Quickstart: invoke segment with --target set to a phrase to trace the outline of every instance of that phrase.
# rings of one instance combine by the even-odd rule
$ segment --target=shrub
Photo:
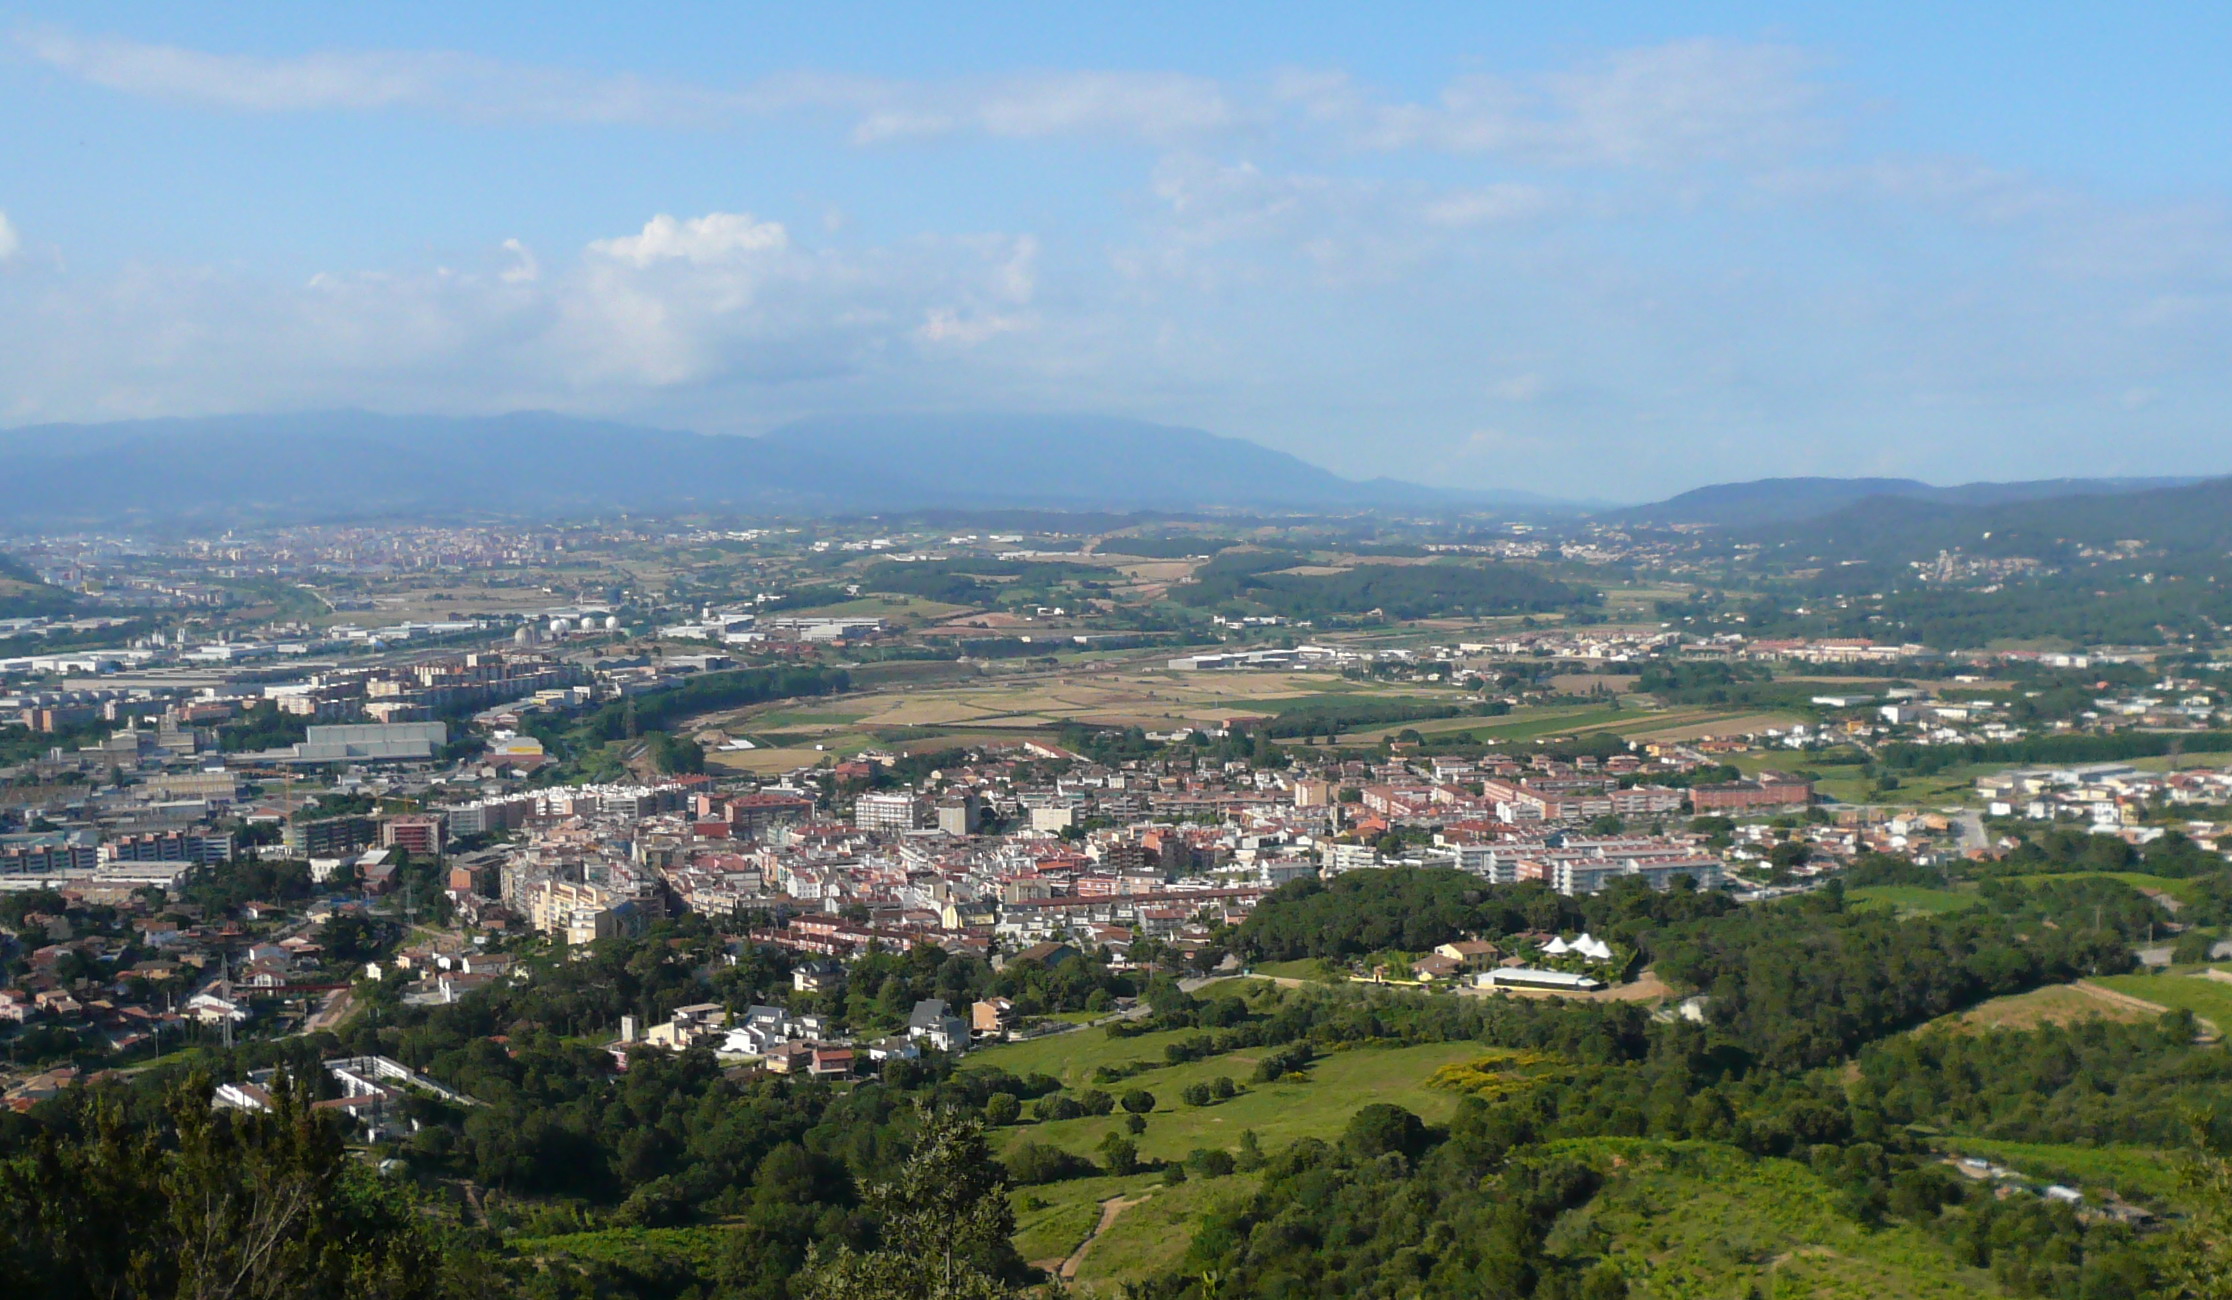
[[[1021,1116],[1021,1103],[1013,1093],[997,1092],[987,1098],[984,1107],[984,1114],[987,1123],[994,1126],[1002,1126],[1015,1123]]]
[[[1094,1173],[1092,1165],[1079,1157],[1046,1144],[1024,1141],[1002,1158],[1011,1178],[1019,1185],[1038,1185]]]
[[[1065,1095],[1058,1094],[1039,1098],[1033,1105],[1033,1116],[1042,1121],[1053,1121],[1079,1118],[1085,1114],[1084,1109],[1077,1100]]]
[[[1132,1089],[1124,1094],[1121,1100],[1122,1109],[1134,1115],[1142,1115],[1153,1110],[1156,1105],[1156,1099],[1152,1093],[1142,1089]]]
[[[1214,1099],[1210,1085],[1205,1082],[1194,1082],[1185,1086],[1181,1094],[1182,1101],[1188,1106],[1201,1107],[1210,1105]]]

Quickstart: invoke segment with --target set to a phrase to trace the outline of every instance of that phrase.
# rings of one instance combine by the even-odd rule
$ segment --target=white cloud
[[[523,242],[515,237],[504,240],[501,248],[515,257],[514,263],[500,272],[498,277],[504,282],[510,284],[525,284],[532,283],[540,278],[541,273],[539,261]]]
[[[0,262],[5,262],[17,256],[21,249],[20,235],[4,210],[0,210]]]
[[[750,214],[715,213],[682,221],[663,213],[651,219],[639,235],[593,241],[589,251],[643,268],[661,261],[678,259],[701,265],[764,254],[780,255],[790,248],[789,234],[780,223],[756,221]]]
[[[1619,51],[1573,68],[1520,79],[1479,74],[1455,78],[1432,102],[1388,102],[1373,97],[1340,73],[1289,73],[1273,83],[1274,96],[1308,121],[1336,129],[1355,147],[1378,151],[1421,150],[1501,155],[1538,165],[1671,168],[1720,163],[1762,166],[1833,142],[1835,127],[1821,111],[1828,92],[1814,76],[1815,60],[1796,47],[1697,39]]]
[[[623,123],[659,127],[690,127],[794,115],[834,115],[848,123],[850,139],[864,145],[969,132],[1010,139],[1099,136],[1174,145],[1265,134],[1308,137],[1328,131],[1355,148],[1501,154],[1546,165],[1671,168],[1708,163],[1767,164],[1828,142],[1835,132],[1819,111],[1827,95],[1809,55],[1784,45],[1692,40],[1619,51],[1580,66],[1520,79],[1473,75],[1456,78],[1428,103],[1378,99],[1339,72],[1287,71],[1260,83],[1229,83],[1173,71],[1080,69],[928,82],[795,71],[729,87],[518,64],[452,51],[326,51],[279,57],[230,54],[37,29],[18,34],[18,45],[50,68],[121,93],[248,112],[415,110],[481,120]]]
[[[81,280],[55,266],[0,280],[0,420],[17,421],[360,404],[406,409],[627,411],[688,393],[775,391],[814,384],[848,383],[1032,329],[1037,241],[1027,235],[923,239],[848,254],[799,246],[783,225],[738,212],[654,217],[635,233],[587,242],[577,253],[544,267],[519,240],[505,240],[479,268],[324,273],[291,287],[229,270],[135,266],[102,280]]]
[[[937,83],[791,72],[730,88],[517,64],[449,51],[327,51],[288,57],[234,55],[114,39],[87,39],[49,28],[18,34],[18,45],[51,68],[120,93],[247,112],[416,110],[482,120],[614,123],[685,128],[780,115],[833,113],[852,118],[851,137],[861,145],[970,130],[1005,139],[1097,134],[1165,141],[1227,129],[1241,116],[1222,86],[1208,79],[1175,73],[1079,70]]]

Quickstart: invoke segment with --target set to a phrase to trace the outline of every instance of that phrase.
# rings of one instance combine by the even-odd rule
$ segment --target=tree
[[[1142,1089],[1133,1089],[1124,1093],[1120,1104],[1125,1111],[1134,1115],[1143,1115],[1153,1110],[1156,1105],[1156,1099],[1152,1093]]]
[[[1197,1081],[1186,1085],[1180,1094],[1185,1105],[1196,1107],[1209,1106],[1215,1098],[1209,1083]]]
[[[1375,1103],[1361,1108],[1352,1118],[1344,1136],[1344,1144],[1367,1159],[1395,1152],[1414,1159],[1424,1150],[1428,1140],[1426,1128],[1420,1117],[1404,1108],[1390,1103]]]
[[[1014,1228],[1006,1171],[992,1158],[980,1123],[954,1112],[924,1112],[917,1146],[892,1180],[869,1187],[864,1200],[880,1225],[880,1240],[872,1250],[815,1247],[799,1292],[823,1300],[989,1300],[1016,1295],[1025,1270],[1009,1239]]]
[[[2185,1300],[2227,1300],[2232,1297],[2232,1163],[2211,1140],[2205,1121],[2197,1116],[2191,1121],[2195,1132],[2195,1148],[2184,1157],[2179,1182],[2186,1199],[2187,1219],[2170,1240],[2165,1261],[2167,1274],[2175,1286],[2167,1293]]]
[[[2172,961],[2181,964],[2209,962],[2221,934],[2213,928],[2196,926],[2181,934],[2173,948]]]
[[[1020,1100],[1013,1093],[996,1092],[987,1097],[984,1107],[985,1119],[988,1124],[996,1127],[1012,1124],[1021,1116]]]
[[[1137,1144],[1130,1138],[1111,1132],[1099,1145],[1107,1172],[1114,1176],[1125,1176],[1138,1172],[1140,1165]]]
[[[442,1269],[418,1215],[346,1156],[332,1119],[314,1110],[306,1081],[278,1079],[268,1113],[213,1112],[208,1079],[194,1076],[170,1093],[160,1121],[134,1124],[117,1103],[104,1097],[89,1102],[82,1138],[41,1130],[25,1156],[0,1165],[0,1293],[12,1296],[269,1297],[414,1299],[446,1293]]]

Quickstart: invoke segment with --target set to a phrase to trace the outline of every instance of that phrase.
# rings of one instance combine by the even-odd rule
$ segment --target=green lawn
[[[1949,1153],[1989,1158],[2032,1177],[2074,1185],[2086,1190],[2109,1189],[2128,1197],[2136,1197],[2164,1204],[2174,1203],[2179,1191],[2176,1158],[2171,1152],[2135,1146],[2084,1147],[2069,1145],[2014,1142],[1947,1134],[1933,1139],[1932,1145]]]
[[[2092,982],[2103,987],[2167,1007],[2187,1010],[2217,1026],[2221,1031],[2232,1032],[2232,984],[2194,974],[2151,974],[2096,977]]]
[[[1337,971],[1322,958],[1308,958],[1290,961],[1260,963],[1250,968],[1250,973],[1262,977],[1297,979],[1313,981],[1338,982],[1346,978],[1346,971]]]
[[[1891,907],[1903,915],[1946,913],[1976,906],[1982,901],[1974,893],[1917,886],[1867,886],[1848,889],[1846,896],[1853,906]]]
[[[1301,1137],[1335,1138],[1360,1106],[1381,1100],[1401,1105],[1438,1124],[1455,1113],[1456,1094],[1428,1089],[1425,1083],[1440,1066],[1483,1056],[1485,1048],[1469,1041],[1400,1048],[1363,1048],[1326,1055],[1310,1068],[1305,1082],[1252,1083],[1258,1052],[1255,1048],[1178,1066],[1161,1066],[1105,1088],[1116,1095],[1137,1087],[1154,1094],[1157,1104],[1137,1142],[1141,1156],[1150,1160],[1181,1160],[1196,1148],[1234,1149],[1243,1131],[1253,1129],[1265,1150],[1274,1151]],[[1094,1066],[1146,1058],[1161,1060],[1161,1044],[1197,1033],[1189,1030],[1111,1042],[1099,1031],[1080,1032],[975,1054],[971,1065],[995,1064],[1020,1074],[1035,1070],[1060,1076],[1073,1087],[1087,1086]],[[1000,1150],[1025,1142],[1042,1142],[1091,1159],[1105,1136],[1124,1131],[1122,1111],[1110,1115],[1016,1125],[993,1135]],[[1212,1080],[1227,1075],[1243,1087],[1238,1097],[1205,1107],[1184,1106],[1180,1095],[1187,1084]],[[1045,1052],[1026,1065],[998,1054],[1072,1043],[1078,1050],[1064,1059]]]
[[[1604,1258],[1623,1271],[1634,1295],[1702,1300],[1748,1295],[1830,1298],[1923,1297],[1948,1299],[2001,1294],[1987,1273],[1961,1266],[1948,1250],[1919,1228],[1901,1225],[1872,1230],[1837,1211],[1834,1191],[1801,1163],[1753,1158],[1734,1148],[1711,1143],[1604,1138],[1554,1143],[1553,1150],[1585,1160],[1606,1176],[1605,1186],[1590,1203],[1561,1217],[1548,1239],[1551,1252],[1572,1259]]]

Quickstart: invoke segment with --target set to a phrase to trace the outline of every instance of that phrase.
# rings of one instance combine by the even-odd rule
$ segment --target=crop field
[[[1066,722],[1160,730],[1214,724],[1231,717],[1270,716],[1299,703],[1325,698],[1364,699],[1420,696],[1433,688],[1355,683],[1326,673],[1143,671],[1133,663],[1101,672],[1080,665],[1074,670],[978,677],[958,682],[884,683],[825,702],[784,704],[699,720],[703,726],[717,723],[735,733],[786,732],[821,739],[823,735],[856,730],[874,733],[953,727],[996,732],[1042,730]]]

